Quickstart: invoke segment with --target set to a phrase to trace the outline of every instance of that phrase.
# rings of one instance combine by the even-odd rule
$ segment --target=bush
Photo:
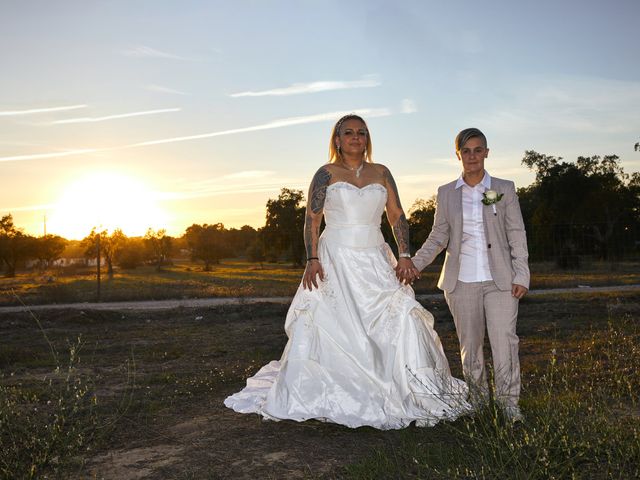
[[[145,258],[145,246],[143,240],[136,238],[128,238],[119,251],[116,257],[116,264],[123,269],[134,269],[142,265]]]
[[[78,372],[79,354],[81,343],[79,339],[77,343],[69,347],[69,362],[64,369],[58,365],[51,373],[29,385],[11,382],[11,376],[2,375],[0,389],[0,477],[5,479],[26,478],[42,478],[48,474],[59,476],[75,463],[80,452],[88,450],[92,442],[98,417],[95,412],[96,398],[91,392],[90,386]]]

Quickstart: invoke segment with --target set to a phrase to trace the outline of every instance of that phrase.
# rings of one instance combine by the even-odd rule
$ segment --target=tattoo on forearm
[[[308,212],[305,219],[304,232],[304,240],[307,258],[312,257],[318,255],[314,255],[314,246],[316,246],[319,233],[319,229],[313,227],[313,219]]]
[[[331,178],[331,174],[326,167],[322,167],[317,171],[312,180],[309,192],[309,208],[315,215],[321,212],[324,206],[326,195],[326,191]]]
[[[398,190],[395,182],[389,170],[385,168],[383,175],[385,180],[385,182],[390,189],[395,201],[400,209],[402,208],[401,205]]]
[[[393,226],[393,231],[396,241],[398,248],[399,253],[410,253],[409,244],[409,226],[405,214],[403,213]]]
[[[404,211],[392,227],[398,248],[399,253],[410,253],[409,242],[409,227]],[[389,192],[398,209],[402,210],[397,186],[389,170],[385,168],[383,175]]]

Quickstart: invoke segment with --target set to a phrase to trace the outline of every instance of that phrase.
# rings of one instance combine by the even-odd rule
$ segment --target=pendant
[[[361,163],[361,164],[356,170],[355,174],[358,179],[359,177],[364,165],[364,162]]]

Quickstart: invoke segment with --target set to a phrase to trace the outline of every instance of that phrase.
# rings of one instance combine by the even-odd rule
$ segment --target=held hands
[[[398,279],[401,283],[408,284],[412,284],[416,280],[420,278],[420,274],[419,270],[415,267],[411,259],[403,257],[401,257],[398,261],[395,271]]]
[[[322,268],[321,264],[318,259],[308,260],[303,277],[303,288],[307,289],[311,291],[313,287],[318,288],[317,276],[319,275],[320,281],[324,281],[324,272]]]
[[[512,296],[518,299],[522,299],[526,294],[529,290],[527,288],[521,285],[517,284],[512,284]]]

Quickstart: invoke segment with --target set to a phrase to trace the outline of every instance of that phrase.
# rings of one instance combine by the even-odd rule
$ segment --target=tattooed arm
[[[389,170],[383,166],[383,174],[384,184],[387,189],[388,195],[386,207],[387,216],[389,223],[392,227],[398,248],[399,254],[406,254],[410,253],[409,242],[409,226],[404,212],[401,205],[398,190],[395,182]]]
[[[388,193],[386,208],[387,216],[389,223],[392,227],[398,248],[399,258],[396,272],[399,279],[404,282],[408,283],[419,277],[419,273],[407,255],[410,255],[409,231],[409,227],[406,216],[402,208],[397,187],[392,175],[388,168],[382,166],[383,181]]]
[[[312,180],[309,190],[304,229],[304,240],[307,258],[307,263],[303,279],[303,287],[312,290],[312,286],[318,287],[316,277],[319,276],[320,280],[324,280],[324,273],[318,257],[318,248],[319,232],[322,219],[324,206],[326,195],[326,191],[331,179],[331,174],[327,166],[323,166],[317,171]]]

